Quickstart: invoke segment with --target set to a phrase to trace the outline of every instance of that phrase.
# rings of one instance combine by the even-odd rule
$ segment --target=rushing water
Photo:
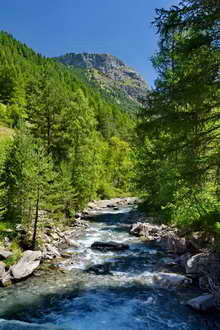
[[[153,329],[157,330],[170,329],[184,330],[189,329],[197,330],[220,329],[220,320],[217,315],[199,315],[185,305],[187,300],[199,294],[194,288],[184,289],[168,290],[155,287],[152,281],[152,274],[158,271],[162,252],[142,242],[136,238],[127,234],[132,215],[132,209],[123,209],[118,211],[103,211],[92,220],[91,226],[79,235],[78,242],[81,247],[68,249],[73,253],[72,262],[62,266],[69,270],[62,272],[57,270],[48,272],[39,277],[33,277],[8,289],[0,289],[0,317],[11,319],[17,319],[29,322],[44,323],[48,322],[64,326],[65,329],[86,330],[138,330]],[[129,244],[129,250],[118,252],[101,252],[90,249],[91,244],[96,241],[112,241]],[[99,265],[94,273],[94,265]]]

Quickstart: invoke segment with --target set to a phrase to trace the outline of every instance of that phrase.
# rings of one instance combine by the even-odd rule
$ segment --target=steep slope
[[[83,53],[81,54],[71,53],[56,58],[56,60],[75,69],[80,69],[79,73],[91,84],[95,85],[101,92],[104,96],[118,104],[120,104],[125,110],[132,110],[140,105],[140,99],[146,96],[148,90],[148,86],[142,77],[132,68],[124,64],[121,60],[114,56],[107,54],[97,54]]]

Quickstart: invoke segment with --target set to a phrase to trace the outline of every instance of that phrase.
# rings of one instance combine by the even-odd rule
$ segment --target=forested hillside
[[[138,178],[140,187],[147,201],[147,208],[160,215],[163,222],[171,222],[196,230],[203,230],[220,233],[220,75],[220,58],[219,39],[220,5],[218,0],[211,1],[197,0],[186,0],[168,10],[158,10],[154,25],[159,35],[160,40],[158,53],[153,58],[154,65],[158,72],[155,89],[149,93],[145,106],[140,115],[141,119],[139,127],[139,170]]]
[[[0,212],[2,230],[6,229],[21,223],[36,229],[39,210],[46,209],[56,219],[68,218],[74,215],[75,211],[81,208],[90,200],[97,198],[107,198],[130,194],[133,169],[133,152],[130,144],[134,129],[134,120],[117,106],[109,103],[75,76],[73,72],[52,60],[44,58],[16,40],[9,34],[1,31],[0,36],[0,154]]]

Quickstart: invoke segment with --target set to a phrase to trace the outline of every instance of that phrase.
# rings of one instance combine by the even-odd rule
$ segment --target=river
[[[0,317],[38,323],[50,323],[61,325],[66,329],[85,330],[163,330],[168,329],[185,330],[189,329],[196,330],[220,329],[220,319],[215,315],[208,314],[204,315],[195,312],[185,305],[186,301],[201,293],[196,289],[190,288],[170,289],[155,287],[152,281],[152,275],[158,271],[158,265],[163,254],[160,250],[141,241],[137,238],[129,235],[128,229],[132,218],[132,208],[124,208],[120,210],[107,209],[103,210],[91,220],[91,225],[79,235],[78,240],[80,247],[67,249],[73,254],[72,262],[62,266],[64,270],[51,270],[39,276],[34,276],[9,288],[0,289]],[[129,244],[129,250],[114,252],[102,252],[89,248],[94,241],[112,241]]]

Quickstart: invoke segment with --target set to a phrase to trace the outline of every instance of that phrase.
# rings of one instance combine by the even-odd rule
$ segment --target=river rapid
[[[129,227],[132,221],[132,208],[127,207],[117,210],[109,209],[101,210],[90,222],[90,226],[78,234],[79,247],[69,248],[67,252],[72,253],[71,262],[61,262],[62,269],[56,269],[44,272],[39,276],[34,276],[9,288],[0,288],[0,318],[13,319],[43,324],[48,323],[60,325],[63,329],[88,330],[163,330],[168,329],[185,330],[189,329],[196,330],[220,329],[220,318],[213,314],[198,314],[186,306],[186,301],[200,294],[198,290],[192,287],[186,288],[171,289],[156,287],[152,280],[152,276],[158,271],[163,252],[155,247],[141,241],[137,238],[129,235]],[[130,249],[122,251],[106,252],[90,249],[91,244],[97,241],[111,241],[128,244]]]

